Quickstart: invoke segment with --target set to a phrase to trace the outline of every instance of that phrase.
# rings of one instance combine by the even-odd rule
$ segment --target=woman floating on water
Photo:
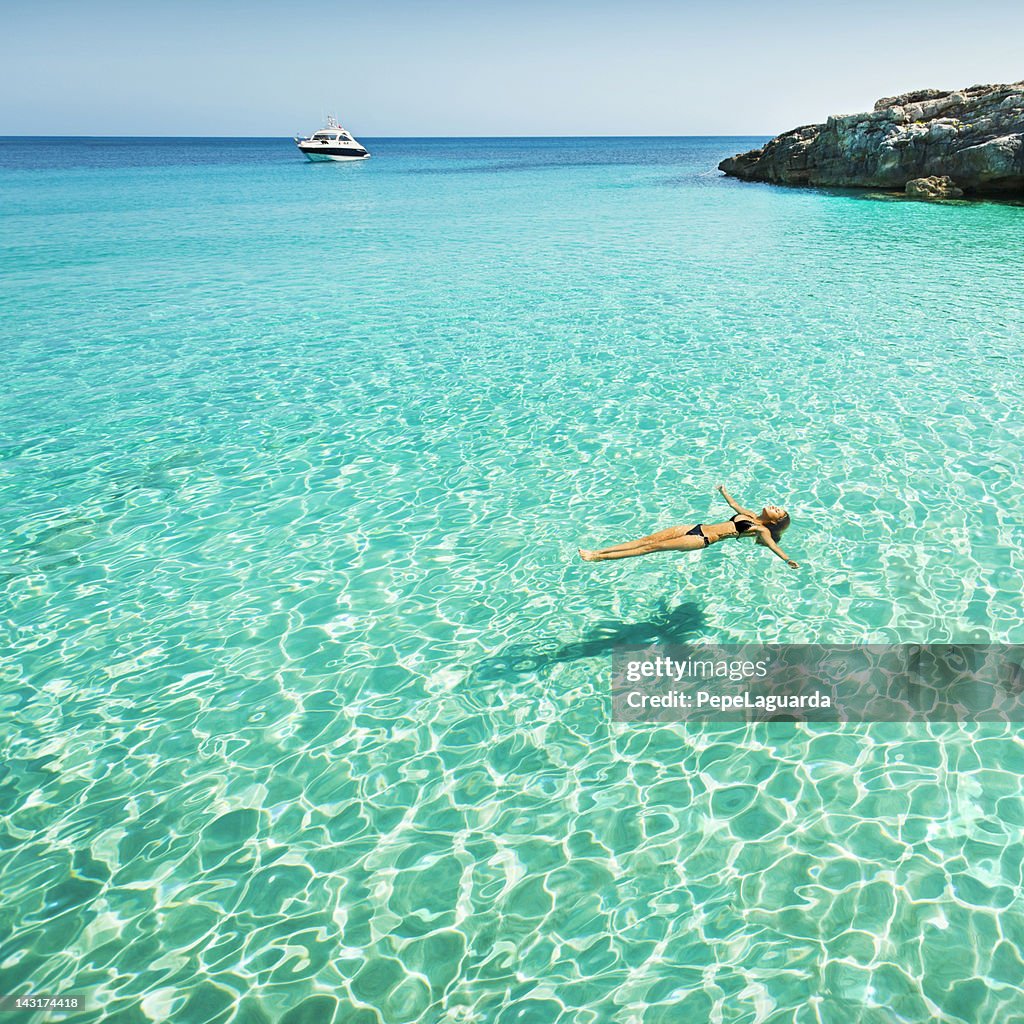
[[[778,546],[777,541],[790,524],[790,517],[785,510],[775,505],[766,505],[758,515],[741,506],[720,485],[716,488],[737,514],[724,523],[672,527],[634,541],[598,550],[579,549],[580,557],[587,561],[597,561],[629,558],[656,552],[701,550],[720,540],[747,535],[755,537],[758,544],[766,546],[792,569],[800,568],[798,563],[787,556]]]

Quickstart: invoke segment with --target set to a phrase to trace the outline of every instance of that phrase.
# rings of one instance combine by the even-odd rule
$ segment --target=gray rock
[[[916,179],[951,178],[962,194],[1024,196],[1024,81],[1005,85],[978,85],[958,91],[921,90],[879,100],[871,112],[829,117],[825,123],[796,128],[772,139],[764,147],[721,161],[719,169],[742,180],[816,186],[853,186],[901,190]]]
[[[930,176],[914,179],[906,183],[905,190],[908,197],[920,199],[942,199],[963,197],[964,193],[949,176]]]

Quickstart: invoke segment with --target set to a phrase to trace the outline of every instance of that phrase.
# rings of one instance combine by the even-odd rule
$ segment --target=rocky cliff
[[[907,190],[913,196],[932,198],[963,193],[1024,196],[1024,82],[1006,85],[979,85],[958,91],[924,90],[878,100],[872,112],[830,117],[826,123],[796,128],[773,139],[762,148],[721,161],[719,169],[742,180],[817,186],[852,186]]]

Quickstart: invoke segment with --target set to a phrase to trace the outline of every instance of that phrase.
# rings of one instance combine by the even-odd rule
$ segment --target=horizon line
[[[642,139],[705,138],[709,139],[746,138],[767,138],[775,137],[767,132],[753,133],[606,135],[576,134],[498,135],[379,135],[366,134],[364,138],[382,141],[397,140],[495,139]],[[274,140],[293,141],[294,136],[288,135],[110,135],[74,135],[68,134],[28,135],[24,134],[10,135],[0,133],[0,140],[49,140],[56,141],[79,140],[155,140],[159,139],[196,140],[202,139],[219,140],[256,140],[265,141]]]

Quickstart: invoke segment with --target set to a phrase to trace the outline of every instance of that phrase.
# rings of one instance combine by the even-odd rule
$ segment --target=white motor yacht
[[[344,161],[365,159],[371,154],[346,130],[340,126],[332,116],[328,116],[326,127],[305,138],[297,136],[294,141],[300,150],[312,161]]]

